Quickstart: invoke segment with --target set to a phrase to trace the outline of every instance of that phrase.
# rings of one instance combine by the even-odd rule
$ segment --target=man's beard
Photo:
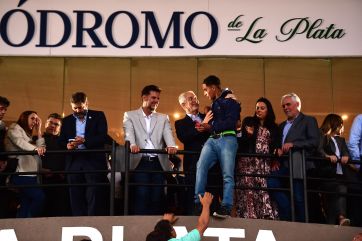
[[[151,105],[149,109],[152,111],[155,111],[157,109],[158,105],[159,104],[154,104],[156,105]]]
[[[74,115],[77,116],[77,117],[82,119],[83,118],[84,118],[87,113],[87,111],[82,111],[84,112],[75,112]]]

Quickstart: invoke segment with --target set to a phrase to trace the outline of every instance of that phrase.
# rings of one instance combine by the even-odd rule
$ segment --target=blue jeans
[[[20,188],[20,207],[17,213],[17,217],[20,218],[38,217],[42,215],[44,207],[45,196],[41,188],[34,187],[28,188]],[[12,181],[14,185],[33,185],[37,184],[37,177],[27,176],[13,176]]]
[[[270,192],[272,199],[277,203],[279,215],[281,220],[287,221],[291,221],[291,205],[289,196],[286,192],[278,191],[272,191]],[[305,220],[304,193],[303,188],[303,181],[298,179],[294,179],[293,183],[294,193],[294,202],[296,218],[296,221],[300,222],[304,222]],[[282,181],[278,178],[267,178],[267,188],[282,188],[283,186]],[[285,167],[280,167],[280,169],[269,174],[279,176],[289,175],[289,170]]]
[[[209,169],[213,166],[219,161],[223,178],[223,196],[222,205],[228,208],[231,208],[233,204],[234,180],[234,175],[235,159],[238,145],[236,137],[232,136],[224,136],[217,139],[209,138],[204,145],[201,152],[200,157],[197,163],[196,181],[195,188],[195,203],[199,203],[199,194],[204,195],[207,182],[207,176]]]
[[[134,205],[134,214],[139,215],[159,215],[163,214],[164,190],[164,186],[144,186],[140,185],[134,187],[135,196]],[[163,173],[143,173],[139,172],[133,174],[133,180],[135,183],[150,184],[165,184],[165,178]],[[135,170],[142,171],[142,170],[149,171],[161,171],[163,170],[158,160],[151,161],[143,160],[143,158]]]

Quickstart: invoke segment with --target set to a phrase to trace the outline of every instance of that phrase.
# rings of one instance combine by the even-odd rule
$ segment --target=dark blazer
[[[100,111],[88,110],[86,125],[85,130],[85,143],[86,149],[103,149],[105,143],[107,139],[107,122],[104,113]],[[83,156],[86,161],[83,162],[84,166],[84,169],[93,170],[106,170],[107,168],[106,161],[104,153],[91,153],[87,154],[67,155],[66,159],[67,161],[66,166],[66,170],[69,170],[71,167],[72,160],[76,157]],[[61,130],[61,133],[59,137],[59,143],[62,148],[65,149],[69,139],[75,138],[76,134],[76,118],[71,114],[63,119]]]
[[[65,155],[63,154],[51,154],[47,153],[47,154],[41,157],[42,161],[42,167],[45,168],[49,169],[53,171],[64,171],[65,169]],[[47,151],[50,150],[61,150],[64,148],[61,148],[58,142],[59,136],[51,134],[45,133],[43,135]]]
[[[336,148],[332,139],[322,133],[320,133],[321,137],[320,138],[320,144],[318,150],[318,151],[321,156],[322,157],[326,157],[326,155],[335,155]],[[334,177],[336,176],[336,172],[337,164],[331,163],[329,159],[328,160],[324,160],[318,161],[318,174],[322,177]],[[344,138],[337,136],[334,137],[338,146],[340,152],[340,156],[346,156],[350,157],[350,156],[346,142]],[[346,173],[346,165],[342,165],[342,169],[343,173]]]
[[[300,113],[294,121],[286,136],[284,143],[293,143],[294,148],[292,153],[293,163],[293,176],[296,178],[303,178],[302,165],[302,154],[301,150],[304,149],[307,156],[312,156],[316,154],[319,144],[320,135],[317,121],[314,117],[306,115]],[[283,130],[286,124],[286,120],[279,125],[280,139],[279,145],[282,146],[283,134]],[[306,165],[306,169],[310,169],[315,167],[313,162],[307,160]]]
[[[204,132],[198,132],[195,128],[195,124],[191,118],[187,115],[182,119],[175,121],[175,126],[177,137],[184,145],[184,150],[191,151],[201,151],[203,145],[206,141],[210,135],[210,133]],[[196,164],[200,155],[184,155],[184,171],[196,171]],[[204,114],[200,114],[201,119],[204,119],[205,115]]]

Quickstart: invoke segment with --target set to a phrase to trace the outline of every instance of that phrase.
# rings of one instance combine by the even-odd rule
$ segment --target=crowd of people
[[[241,105],[232,91],[222,87],[219,77],[211,75],[204,79],[202,86],[204,94],[211,101],[210,109],[202,114],[199,109],[199,102],[193,90],[180,93],[178,100],[186,115],[174,123],[177,137],[184,145],[184,151],[197,151],[201,154],[185,154],[183,158],[183,180],[186,187],[181,190],[181,215],[198,215],[211,205],[211,199],[215,204],[213,215],[219,218],[234,217],[263,219],[292,220],[292,205],[295,209],[296,221],[305,222],[307,212],[311,221],[333,224],[362,226],[362,210],[359,206],[362,197],[345,195],[349,193],[361,193],[361,170],[359,165],[350,162],[359,160],[362,153],[362,113],[356,117],[351,128],[348,146],[343,136],[343,119],[337,114],[328,114],[319,129],[316,118],[301,113],[301,100],[294,92],[281,96],[281,107],[285,114],[285,120],[278,126],[271,101],[262,97],[255,102],[255,113],[240,120]],[[0,156],[0,172],[17,172],[9,177],[1,176],[1,185],[31,185],[29,187],[10,190],[0,189],[2,195],[0,207],[0,217],[18,217],[107,215],[107,188],[96,184],[108,182],[106,173],[98,172],[107,169],[107,160],[104,153],[93,153],[86,150],[102,149],[107,141],[107,121],[103,112],[88,109],[88,99],[84,92],[76,92],[71,97],[72,114],[64,118],[55,113],[50,114],[45,124],[45,133],[42,132],[42,121],[35,111],[24,111],[16,122],[6,127],[2,120],[10,103],[6,97],[0,97],[0,151],[36,151],[37,155]],[[158,215],[165,212],[166,192],[164,186],[167,177],[162,172],[171,170],[173,163],[169,161],[178,153],[168,115],[155,112],[160,102],[161,89],[155,85],[146,85],[141,92],[141,108],[124,113],[123,127],[126,141],[130,141],[130,169],[137,171],[132,174],[132,192],[131,213],[138,215]],[[304,176],[305,169],[307,177],[324,178],[306,183],[319,191],[308,194],[309,210],[305,210]],[[282,178],[289,175],[293,176],[293,204],[288,193],[279,189],[290,188],[288,179]],[[140,153],[140,149],[165,149],[168,154]],[[53,153],[47,154],[47,150],[85,150],[81,152],[57,154]],[[44,184],[71,184],[71,186],[43,187],[36,186],[40,182]],[[203,195],[211,191],[216,198],[208,197],[203,199]],[[291,167],[284,156],[289,154],[292,158]],[[216,191],[208,186],[222,186]],[[308,157],[322,157],[311,161]],[[70,172],[66,176],[62,171]]]

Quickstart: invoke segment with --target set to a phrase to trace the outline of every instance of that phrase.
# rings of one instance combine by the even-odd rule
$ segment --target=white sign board
[[[249,0],[152,0],[110,0],[104,1],[92,0],[0,0],[0,56],[118,56],[122,57],[137,56],[296,56],[317,57],[340,56],[362,56],[362,0],[303,0],[261,0],[257,1]]]

